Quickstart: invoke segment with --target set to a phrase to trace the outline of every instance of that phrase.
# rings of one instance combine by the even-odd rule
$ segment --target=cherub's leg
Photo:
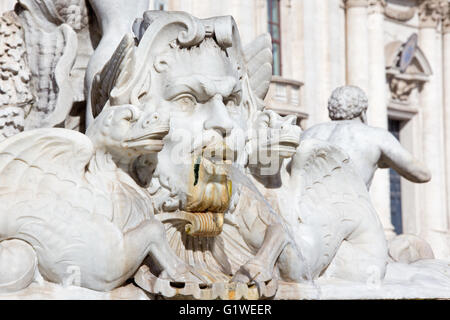
[[[295,238],[294,240],[289,242],[283,249],[278,258],[276,266],[280,274],[281,280],[292,282],[300,282],[313,279],[320,273],[324,266],[320,264],[318,266],[317,262],[322,260],[322,264],[326,265],[328,260],[320,259],[318,253],[323,252],[321,248],[323,244],[315,229],[303,224],[299,224],[296,229],[296,233],[291,235]]]
[[[13,292],[23,289],[29,286],[33,280],[35,276],[37,268],[37,258],[34,249],[27,243],[23,241],[15,239],[10,240],[5,240],[0,242],[0,293]]]
[[[288,244],[283,250],[279,257],[277,263],[277,267],[280,273],[281,279],[285,281],[292,282],[300,282],[312,279],[313,276],[308,268],[307,263],[305,258],[299,255],[298,249],[291,244]]]
[[[383,251],[383,242],[379,243],[375,241],[371,242],[362,242],[352,239],[352,241],[343,241],[335,257],[330,265],[329,270],[326,271],[327,276],[348,280],[362,282],[373,281],[377,281],[381,282],[385,275],[387,262],[387,250]]]
[[[366,215],[352,232],[346,238],[342,243],[339,248],[327,274],[331,276],[343,279],[362,282],[371,281],[380,281],[384,278],[388,257],[388,252],[387,243],[382,226],[373,208],[369,216],[369,211],[360,212]]]
[[[258,281],[266,281],[272,279],[274,267],[277,260],[283,250],[289,242],[288,236],[282,226],[277,223],[275,223],[267,227],[262,245],[255,257],[240,268],[234,276],[232,280],[240,282],[247,282],[255,280]]]

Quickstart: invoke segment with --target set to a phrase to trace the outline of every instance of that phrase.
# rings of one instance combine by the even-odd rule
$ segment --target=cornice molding
[[[345,8],[349,8],[360,7],[368,7],[369,5],[369,1],[367,0],[344,0]]]
[[[393,19],[397,21],[405,22],[408,21],[414,17],[417,11],[417,7],[412,7],[408,9],[403,11],[398,9],[396,9],[388,5],[386,5],[384,9],[384,13],[386,17]]]
[[[384,13],[386,6],[387,5],[385,0],[369,0],[368,2],[369,10],[369,14],[379,13],[382,14]]]
[[[422,28],[437,28],[441,20],[442,14],[442,0],[422,0],[419,5],[419,26]]]
[[[450,33],[450,3],[447,1],[442,1],[441,4],[441,8],[442,28],[442,32],[445,33]]]

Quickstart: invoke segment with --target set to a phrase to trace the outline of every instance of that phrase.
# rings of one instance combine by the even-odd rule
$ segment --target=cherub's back
[[[340,121],[333,121],[316,125],[306,130],[302,135],[301,139],[313,138],[326,141],[338,146],[344,150],[349,155],[366,184],[369,185],[371,181],[381,154],[378,139],[377,129],[364,124],[349,120],[342,120]]]

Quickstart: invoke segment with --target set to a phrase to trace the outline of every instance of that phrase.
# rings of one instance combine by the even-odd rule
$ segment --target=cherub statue
[[[360,88],[353,86],[343,86],[334,90],[330,97],[328,104],[329,115],[332,121],[315,125],[305,131],[302,135],[302,139],[313,138],[329,142],[340,147],[347,152],[355,165],[357,170],[369,188],[375,172],[377,168],[393,168],[403,177],[413,182],[420,183],[428,182],[432,177],[425,165],[411,155],[390,132],[381,128],[372,127],[367,125],[366,114],[368,103],[366,95]]]
[[[8,263],[0,262],[4,270],[0,270],[0,291],[9,291],[23,289],[29,285],[37,271],[48,281],[63,284],[70,268],[78,268],[80,275],[80,286],[101,291],[108,291],[121,285],[133,275],[147,255],[151,254],[162,270],[161,276],[176,281],[196,280],[187,267],[171,250],[166,240],[163,225],[154,218],[151,199],[147,191],[136,184],[127,171],[134,158],[140,155],[159,152],[163,146],[162,140],[169,130],[168,117],[162,113],[156,112],[154,106],[147,104],[142,106],[123,105],[104,108],[89,128],[86,135],[67,129],[54,128],[30,130],[16,135],[0,143],[0,179],[1,183],[0,200],[0,258],[8,257]]]
[[[278,215],[276,218],[267,205],[257,200],[253,194],[243,193],[234,212],[240,233],[246,242],[259,249],[255,257],[241,267],[233,278],[238,281],[250,281],[254,278],[266,282],[270,275],[274,276],[271,270],[275,270],[281,280],[294,283],[314,279],[325,274],[330,277],[362,282],[367,280],[370,268],[376,268],[380,279],[384,278],[387,262],[387,247],[381,225],[362,180],[357,173],[347,155],[342,149],[328,143],[313,139],[300,140],[296,151],[287,156],[283,152],[271,151],[280,158],[272,158],[272,163],[280,163],[277,171],[267,170],[267,163],[252,164],[249,174],[259,191]],[[292,134],[290,139],[286,139],[285,146],[295,146]],[[278,134],[283,142],[283,133]],[[273,232],[279,228],[281,232]],[[285,131],[286,127],[278,130]],[[275,129],[269,127],[270,132]]]

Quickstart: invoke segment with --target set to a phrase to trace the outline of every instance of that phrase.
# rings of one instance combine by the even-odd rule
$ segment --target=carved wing
[[[314,139],[304,139],[301,143],[292,159],[290,164],[291,176],[291,187],[302,194],[302,201],[308,201],[321,202],[320,199],[327,200],[334,198],[347,198],[352,199],[359,198],[370,202],[370,198],[366,188],[364,182],[353,167],[353,164],[348,156],[342,149],[327,142]]]
[[[80,184],[84,178],[85,168],[94,153],[94,149],[92,143],[88,137],[75,131],[58,128],[46,128],[23,132],[9,138],[0,143],[0,193],[11,192],[29,192],[33,190],[37,192],[46,189],[57,188],[61,186],[59,183],[74,185]]]
[[[264,100],[269,88],[270,82],[272,75],[272,44],[270,35],[267,33],[261,35],[258,37],[244,48],[244,55],[247,65],[248,75],[251,87],[258,98]]]
[[[288,204],[291,210],[282,210],[284,217],[290,225],[295,226],[305,225],[311,227],[312,232],[310,236],[314,239],[316,256],[311,261],[313,270],[323,271],[334,257],[343,240],[348,240],[352,237],[357,237],[354,232],[364,224],[364,232],[372,235],[370,246],[380,255],[386,254],[387,250],[381,225],[376,212],[371,204],[370,197],[363,180],[355,170],[349,157],[343,150],[326,142],[313,139],[305,139],[301,143],[290,164],[290,199],[298,199],[294,206],[290,200]],[[298,229],[294,231],[296,237],[309,237],[304,234],[305,230]]]
[[[126,82],[129,77],[131,76],[132,70],[130,66],[134,63],[134,50],[135,44],[133,36],[130,34],[126,34],[120,43],[110,59],[103,68],[101,72],[96,74],[93,81],[91,93],[91,100],[93,115],[95,117],[99,114],[110,97],[111,92],[115,86],[120,86],[120,84]]]

